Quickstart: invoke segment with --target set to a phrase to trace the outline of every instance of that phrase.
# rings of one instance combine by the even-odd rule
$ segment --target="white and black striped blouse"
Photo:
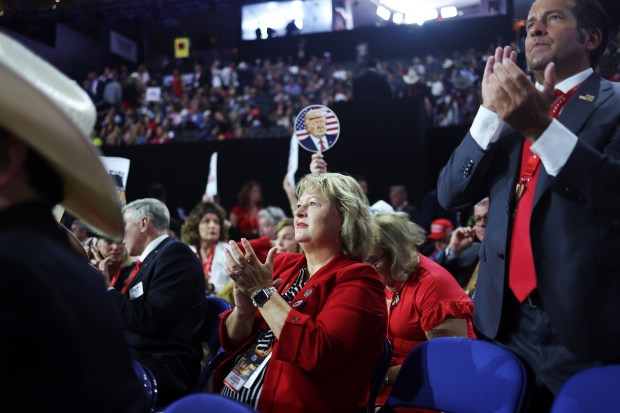
[[[236,393],[226,386],[223,386],[220,394],[231,399],[236,400],[251,406],[256,409],[264,381],[269,361],[267,365],[263,368],[254,382],[249,388],[243,387]],[[289,288],[282,296],[289,304],[306,283],[306,268],[303,268],[293,283]],[[259,349],[267,349],[275,340],[275,336],[271,330],[260,330],[256,341],[249,346],[255,346]],[[245,351],[241,351],[235,360],[235,366],[239,361]]]

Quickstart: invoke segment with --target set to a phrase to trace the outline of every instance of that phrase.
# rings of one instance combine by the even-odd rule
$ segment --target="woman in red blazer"
[[[222,315],[220,335],[225,350],[230,356],[216,372],[214,383],[217,391],[226,396],[244,402],[262,412],[363,412],[367,404],[372,371],[385,337],[387,317],[383,285],[376,269],[364,263],[371,246],[372,234],[367,200],[354,178],[339,174],[329,173],[320,175],[308,175],[299,182],[297,189],[298,201],[295,213],[295,238],[303,247],[305,254],[281,253],[276,256],[276,247],[270,250],[265,263],[259,261],[247,240],[242,240],[245,255],[235,243],[231,243],[232,253],[227,254],[227,265],[235,284],[235,309]]]

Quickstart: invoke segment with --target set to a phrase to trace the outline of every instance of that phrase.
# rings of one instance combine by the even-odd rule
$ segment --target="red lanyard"
[[[210,248],[208,253],[206,262],[203,265],[203,272],[206,280],[209,281],[210,279],[210,273],[214,256],[214,254],[216,246],[214,244],[214,246]]]
[[[121,272],[121,268],[119,266],[119,268],[112,277],[111,282],[110,280],[110,284],[113,288],[114,287],[116,282],[117,282]]]
[[[135,278],[139,270],[142,263],[142,262],[138,260],[130,276],[125,283],[121,292],[123,294],[125,294],[131,283]]]
[[[538,166],[540,163],[540,158],[530,150],[531,144],[530,140],[526,140],[523,147],[524,155],[528,156],[526,164],[516,185],[515,192],[516,200],[518,203],[525,190],[527,183],[531,181],[537,171]],[[557,118],[562,107],[581,85],[581,82],[565,93],[564,93],[556,89],[556,98],[551,107],[549,113],[553,118]]]
[[[524,143],[523,151],[529,154],[527,162],[517,183],[515,191],[516,200],[518,203],[525,190],[527,184],[533,177],[537,170],[538,166],[540,163],[540,158],[532,152],[531,152],[530,148],[532,143],[528,139]]]

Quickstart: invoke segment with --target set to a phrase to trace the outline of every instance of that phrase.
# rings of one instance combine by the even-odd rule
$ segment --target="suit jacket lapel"
[[[568,101],[562,110],[558,118],[561,123],[576,135],[580,132],[586,121],[595,110],[604,102],[611,97],[613,93],[613,89],[609,83],[605,82],[601,82],[601,78],[595,74],[591,74]],[[533,207],[535,207],[550,184],[553,177],[549,176],[541,163],[541,165],[537,183]]]

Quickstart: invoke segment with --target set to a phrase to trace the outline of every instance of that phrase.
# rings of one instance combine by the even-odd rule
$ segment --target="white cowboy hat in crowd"
[[[407,74],[403,76],[403,80],[406,84],[411,85],[415,84],[416,83],[420,80],[420,78],[416,71],[412,68],[410,68],[407,73]]]
[[[62,179],[64,190],[63,206],[74,215],[84,221],[92,228],[112,238],[122,238],[123,226],[119,199],[113,187],[111,178],[99,158],[99,154],[91,143],[90,136],[96,120],[95,107],[86,92],[75,82],[4,33],[0,34],[0,126],[17,136],[46,159]]]

